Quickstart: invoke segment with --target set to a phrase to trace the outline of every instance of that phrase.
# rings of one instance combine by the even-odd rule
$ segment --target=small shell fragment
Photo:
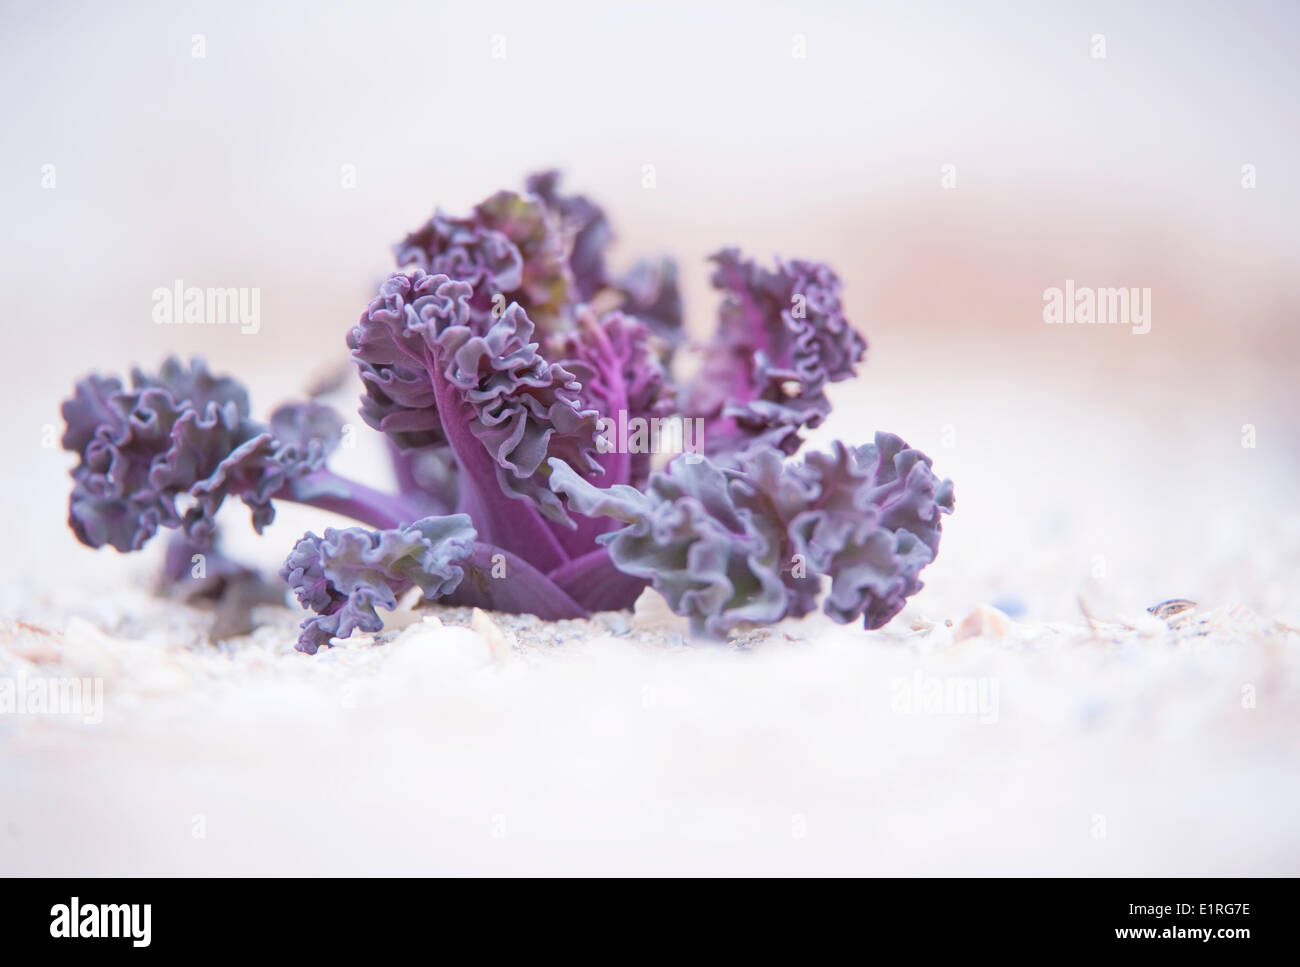
[[[7,650],[18,658],[33,662],[58,662],[61,657],[61,650],[57,647],[63,633],[24,621],[11,621],[0,625],[0,642]]]
[[[635,631],[671,635],[675,633],[685,635],[689,633],[689,624],[687,619],[672,612],[667,602],[662,595],[647,587],[640,595],[634,604],[632,626]]]
[[[487,613],[477,607],[472,610],[470,625],[487,643],[493,662],[499,663],[509,660],[512,656],[512,650],[499,626]]]
[[[1196,607],[1196,602],[1185,599],[1169,599],[1147,609],[1148,612],[1156,617],[1167,621]]]
[[[962,621],[954,634],[954,640],[959,641],[972,638],[998,639],[1007,637],[1011,629],[1011,622],[1003,613],[987,605],[982,604],[975,607]]]

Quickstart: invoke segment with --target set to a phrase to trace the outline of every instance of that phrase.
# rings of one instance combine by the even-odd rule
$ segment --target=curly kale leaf
[[[922,589],[919,573],[937,554],[942,515],[953,511],[953,487],[932,474],[929,459],[890,434],[880,433],[874,443],[854,450],[837,443],[831,454],[813,453],[802,463],[786,464],[774,448],[750,449],[729,466],[687,455],[652,475],[643,492],[628,486],[598,488],[560,464],[553,465],[552,485],[578,513],[620,521],[625,526],[601,535],[615,567],[652,583],[676,613],[689,617],[697,630],[720,636],[745,623],[765,623],[805,614],[815,606],[822,577],[831,579],[823,610],[838,622],[863,618],[865,628],[880,628],[902,609],[907,598]]]

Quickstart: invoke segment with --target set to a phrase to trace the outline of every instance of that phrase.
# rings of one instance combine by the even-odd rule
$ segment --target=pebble
[[[982,604],[977,606],[961,621],[954,634],[954,640],[959,641],[975,638],[998,639],[1006,638],[1011,630],[1011,620],[995,608]]]
[[[492,647],[482,634],[471,628],[443,625],[439,622],[421,622],[400,633],[389,646],[391,654],[388,664],[389,669],[405,674],[442,673],[460,671],[471,671],[491,665],[493,661]]]

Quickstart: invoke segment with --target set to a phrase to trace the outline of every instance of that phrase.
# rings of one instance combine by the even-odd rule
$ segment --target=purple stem
[[[341,514],[378,529],[388,529],[409,524],[427,515],[403,497],[385,493],[343,477],[326,468],[304,476],[282,487],[273,497]]]
[[[648,580],[629,575],[619,570],[610,558],[608,548],[599,548],[571,560],[548,573],[547,578],[560,589],[568,593],[575,602],[592,611],[605,611],[631,608],[640,594],[649,584]]]
[[[441,599],[445,603],[461,606],[472,606],[509,613],[530,613],[546,620],[588,617],[591,612],[526,561],[511,552],[489,544],[477,543],[465,563],[466,573],[460,585],[452,592]],[[499,565],[501,570],[499,575],[494,573]]]
[[[412,465],[413,459],[411,452],[402,450],[392,439],[388,437],[387,442],[399,492],[404,493],[418,492],[422,489],[415,477]]]
[[[448,379],[434,379],[434,390],[445,435],[460,469],[460,490],[456,512],[469,514],[482,541],[518,548],[526,560],[537,568],[547,570],[564,562],[568,557],[555,536],[527,501],[508,497],[501,492],[497,476],[498,464],[468,427],[475,414],[459,398]]]

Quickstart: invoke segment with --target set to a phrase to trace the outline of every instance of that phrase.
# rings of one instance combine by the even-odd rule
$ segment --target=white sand
[[[434,618],[309,657],[292,652],[293,613],[269,607],[259,632],[216,649],[201,641],[201,615],[131,592],[100,604],[96,621],[73,617],[60,629],[6,624],[0,633],[0,675],[103,678],[103,723],[70,714],[0,716],[0,760],[7,782],[0,842],[3,872],[81,874],[707,872],[1231,874],[1297,872],[1297,635],[1244,610],[1189,616],[1174,629],[1149,616],[1124,625],[1016,625],[959,641],[960,628],[912,617],[874,635],[807,620],[748,635],[740,645],[687,647],[659,609],[549,625],[530,618],[496,616],[509,648],[496,656],[463,609],[433,609]]]

